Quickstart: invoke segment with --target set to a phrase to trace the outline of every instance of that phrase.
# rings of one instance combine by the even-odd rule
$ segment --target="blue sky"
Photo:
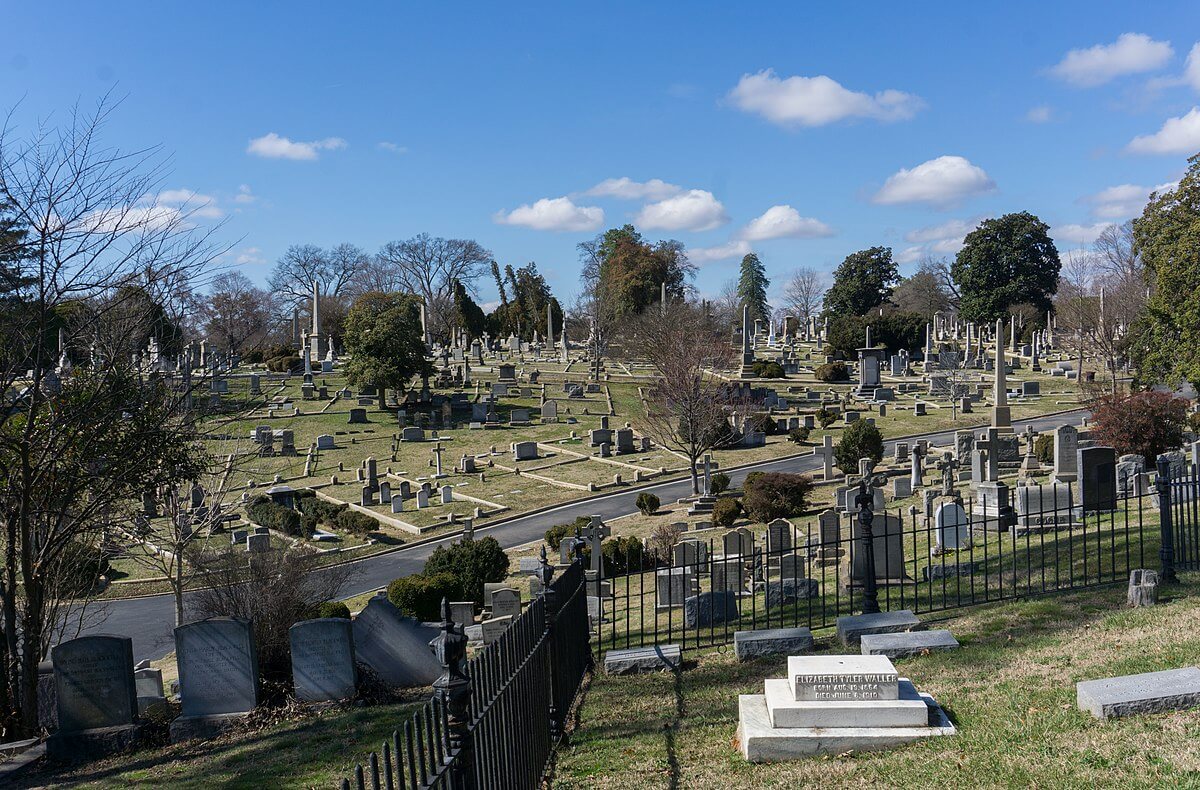
[[[1063,253],[1090,241],[1104,223],[1133,216],[1151,188],[1177,180],[1200,142],[1200,62],[1200,4],[1186,3],[833,4],[524,4],[116,3],[12,3],[6,10],[6,50],[0,57],[0,106],[13,107],[16,130],[112,91],[124,101],[106,130],[106,141],[128,148],[159,144],[172,155],[163,203],[195,193],[209,200],[197,222],[224,222],[220,236],[234,246],[228,261],[261,282],[289,244],[353,242],[372,252],[385,242],[421,233],[477,239],[505,265],[536,261],[561,297],[578,289],[577,243],[604,228],[635,221],[649,238],[679,238],[702,266],[698,289],[715,295],[749,248],[761,255],[776,291],[798,265],[830,272],[848,252],[878,244],[892,246],[908,271],[922,253],[949,254],[977,218],[1028,209],[1048,222]],[[484,281],[480,300],[494,298]]]

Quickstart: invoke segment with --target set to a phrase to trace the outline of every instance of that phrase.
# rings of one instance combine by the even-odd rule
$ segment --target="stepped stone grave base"
[[[860,642],[862,655],[884,655],[892,659],[917,655],[930,651],[957,649],[961,646],[949,630],[939,630],[868,634],[862,635]]]
[[[1080,710],[1090,712],[1094,717],[1104,719],[1146,713],[1154,713],[1185,709],[1200,705],[1200,669],[1193,667],[1109,678],[1077,683],[1077,703]]]
[[[735,656],[740,662],[762,656],[785,654],[793,655],[811,650],[814,642],[810,629],[806,627],[737,631],[734,636]]]
[[[51,760],[74,761],[87,758],[98,758],[130,750],[136,747],[141,741],[143,729],[141,725],[134,724],[90,729],[67,733],[57,732],[49,736],[46,743],[47,754]]]
[[[170,725],[170,739],[172,743],[176,743],[187,740],[198,739],[206,740],[218,736],[231,729],[247,717],[249,713],[231,713],[203,716],[179,717],[173,720]]]
[[[851,646],[858,644],[863,634],[874,634],[904,632],[910,631],[920,625],[920,621],[910,609],[878,613],[844,616],[838,617],[836,623],[838,638],[844,645]]]
[[[681,663],[682,652],[680,645],[660,645],[662,646],[635,648],[609,651],[605,654],[604,667],[606,673],[619,675],[662,670],[677,670]]]
[[[831,754],[880,750],[926,738],[954,734],[957,730],[931,696],[919,692],[907,678],[900,678],[889,658],[880,655],[789,656],[787,678],[765,680],[763,695],[740,695],[736,746],[749,762],[773,762]]]

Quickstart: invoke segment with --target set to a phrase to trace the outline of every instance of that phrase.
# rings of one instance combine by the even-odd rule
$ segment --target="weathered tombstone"
[[[964,549],[970,540],[970,522],[965,509],[957,502],[951,501],[940,504],[935,513],[936,545],[936,552]]]
[[[321,618],[297,622],[289,630],[292,670],[296,699],[308,702],[323,702],[349,698],[354,695],[356,687],[355,656],[352,621],[344,618]]]
[[[711,565],[711,582],[713,591],[728,591],[740,594],[746,589],[748,578],[747,566],[741,559],[727,555],[723,558],[714,559]]]
[[[687,598],[684,602],[684,628],[703,628],[739,618],[738,597],[735,592],[726,590],[701,593]]]
[[[251,621],[240,618],[216,617],[187,624],[174,630],[182,713],[170,726],[171,741],[175,742],[197,737],[206,738],[218,733],[253,710],[259,702],[258,662]]]
[[[475,603],[471,601],[463,602],[449,602],[451,613],[451,619],[456,625],[460,631],[466,626],[473,625],[474,621]]]
[[[324,434],[317,437],[317,450],[331,450],[335,449],[335,443],[333,435]]]
[[[753,534],[745,528],[738,528],[725,534],[722,539],[723,552],[726,557],[735,556],[749,558],[753,552]]]
[[[541,421],[545,423],[550,423],[557,422],[558,418],[558,410],[557,401],[553,400],[547,400],[541,407]]]
[[[166,702],[162,678],[162,670],[148,667],[134,670],[134,679],[139,713],[143,714],[152,707],[165,705]]]
[[[904,524],[900,518],[884,514],[876,514],[872,526],[873,543],[876,581],[880,584],[889,584],[912,581],[908,575],[904,557],[902,528]],[[861,584],[866,577],[865,553],[863,549],[863,538],[857,517],[852,523],[850,551],[851,562],[850,575],[850,583]]]
[[[425,439],[424,429],[418,426],[408,426],[402,429],[400,440],[403,442],[423,442]]]
[[[356,659],[372,668],[383,681],[391,686],[406,687],[428,685],[441,674],[442,668],[428,644],[440,633],[437,627],[404,615],[382,593],[374,596],[352,622]]]
[[[481,621],[481,627],[482,639],[484,644],[490,644],[499,639],[512,623],[512,617],[496,617]]]
[[[1078,430],[1074,426],[1064,425],[1055,429],[1053,442],[1054,454],[1054,467],[1053,474],[1055,481],[1069,483],[1078,479]]]
[[[687,598],[694,594],[695,575],[690,568],[673,568],[656,571],[656,605],[657,609],[663,609],[681,606]]]
[[[1136,569],[1131,571],[1127,594],[1128,605],[1135,608],[1154,606],[1157,601],[1157,591],[1159,583],[1159,578],[1156,571],[1147,569]]]
[[[1080,488],[1080,504],[1085,512],[1110,511],[1116,508],[1117,491],[1116,484],[1116,453],[1114,448],[1099,446],[1080,448],[1076,454]]]
[[[538,458],[537,442],[532,441],[514,442],[512,446],[514,461],[533,460]]]
[[[493,592],[491,598],[491,613],[493,618],[510,617],[514,619],[521,614],[521,599],[519,591],[511,588],[504,588]]]
[[[364,424],[370,422],[367,418],[367,412],[365,408],[351,408],[349,411],[348,424]]]
[[[793,525],[787,519],[775,519],[767,525],[766,542],[766,549],[768,554],[773,555],[791,551],[793,543]]]
[[[52,648],[58,729],[47,741],[47,753],[53,759],[76,759],[82,756],[100,756],[126,750],[141,741],[141,727],[133,722],[138,712],[131,638],[107,635],[92,635],[63,642]]]

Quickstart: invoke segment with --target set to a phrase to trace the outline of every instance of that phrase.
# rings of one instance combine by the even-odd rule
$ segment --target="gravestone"
[[[769,555],[777,555],[791,550],[793,545],[793,525],[787,519],[775,519],[767,525],[766,544],[766,550]]]
[[[735,556],[748,558],[752,555],[754,542],[753,533],[744,528],[738,528],[725,534],[722,539],[723,552],[726,557]]]
[[[365,408],[351,408],[349,411],[348,424],[364,424],[370,422],[367,418],[367,412]]]
[[[219,732],[243,717],[257,706],[259,699],[258,662],[251,621],[239,618],[215,617],[177,627],[174,631],[182,710],[181,716],[173,721],[170,728],[172,742],[198,737],[205,738]]]
[[[335,443],[333,435],[324,434],[317,437],[316,445],[318,450],[331,450],[335,449]]]
[[[1190,708],[1200,704],[1200,669],[1193,667],[1081,682],[1077,683],[1077,704],[1079,709],[1090,713],[1097,718],[1104,719],[1146,713],[1157,713]]]
[[[1078,431],[1074,426],[1064,425],[1055,429],[1053,442],[1054,454],[1054,467],[1053,474],[1055,481],[1069,483],[1078,479]]]
[[[308,702],[323,702],[351,698],[356,690],[355,656],[352,621],[344,618],[319,618],[295,623],[289,630],[292,670],[296,699]]]
[[[683,605],[684,601],[694,594],[695,576],[690,568],[673,568],[656,571],[656,607],[661,610]]]
[[[425,438],[424,430],[418,426],[407,426],[402,429],[400,439],[403,442],[423,442]]]
[[[352,622],[356,659],[370,667],[389,686],[406,687],[428,685],[441,674],[442,668],[428,644],[440,631],[435,625],[424,623],[404,615],[382,593],[374,596]]]
[[[1085,512],[1110,511],[1115,509],[1117,496],[1116,477],[1116,452],[1112,447],[1094,446],[1079,449],[1076,454],[1080,491],[1080,504]]]
[[[514,461],[533,460],[538,458],[537,443],[532,441],[526,441],[524,442],[517,442],[512,445]]]
[[[93,635],[62,642],[52,649],[58,729],[47,741],[47,752],[53,759],[77,759],[83,756],[103,756],[133,747],[141,739],[141,726],[133,724],[138,711],[131,638],[107,635]]]
[[[493,591],[491,599],[491,613],[493,618],[510,617],[514,619],[521,614],[521,598],[518,590],[508,588]]]
[[[875,514],[872,529],[876,580],[878,584],[892,584],[912,581],[908,575],[904,556],[902,531],[903,523],[899,517],[883,514]],[[866,577],[865,555],[861,528],[856,517],[852,523],[850,553],[851,572],[849,581],[853,584],[861,584]]]
[[[723,623],[739,618],[738,595],[732,591],[715,591],[701,593],[686,599],[684,603],[684,628],[699,628]]]
[[[513,622],[511,617],[506,616],[504,617],[495,617],[481,621],[481,628],[482,640],[485,645],[491,644],[500,638]]]
[[[1049,483],[1019,486],[1015,489],[1017,522],[1015,529],[1017,535],[1035,531],[1044,531],[1070,527],[1073,522],[1070,483]]]
[[[951,501],[940,504],[935,513],[936,545],[937,552],[962,549],[968,545],[970,538],[970,523],[967,514],[959,502]]]

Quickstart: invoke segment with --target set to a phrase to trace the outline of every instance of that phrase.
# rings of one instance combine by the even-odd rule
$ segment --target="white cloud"
[[[723,205],[708,191],[692,189],[686,192],[643,207],[636,217],[637,224],[649,229],[658,229],[672,231],[682,230],[701,231],[715,228],[726,223],[728,218]]]
[[[1149,135],[1137,136],[1127,145],[1127,150],[1134,153],[1153,154],[1192,154],[1200,150],[1200,107],[1194,107],[1187,114],[1181,117],[1168,119],[1158,132]]]
[[[240,184],[237,195],[233,198],[236,203],[246,204],[254,202],[257,200],[257,196],[253,194],[250,186],[246,184]]]
[[[692,248],[687,251],[688,258],[692,263],[700,264],[733,258],[741,258],[753,251],[748,241],[737,239],[715,247],[703,248]]]
[[[1070,50],[1059,63],[1050,69],[1050,73],[1070,84],[1080,87],[1092,87],[1104,84],[1120,76],[1152,71],[1165,65],[1174,53],[1171,45],[1164,41],[1155,41],[1143,34],[1124,33],[1112,44],[1098,45],[1085,49]]]
[[[1200,42],[1192,46],[1187,57],[1183,79],[1188,84],[1195,90],[1200,91]]]
[[[533,205],[524,204],[509,212],[499,211],[493,217],[495,223],[527,227],[538,230],[561,231],[589,231],[598,229],[604,222],[604,210],[598,207],[578,206],[568,197],[538,199]]]
[[[1050,234],[1058,245],[1066,244],[1075,245],[1091,245],[1110,224],[1102,222],[1088,225],[1076,224],[1069,224],[1052,227]]]
[[[924,246],[909,247],[894,255],[895,262],[902,265],[917,262],[927,255],[928,253]]]
[[[347,144],[344,139],[335,137],[326,138],[322,140],[306,142],[294,141],[271,132],[263,136],[250,140],[246,152],[253,155],[265,158],[285,159],[307,161],[316,160],[321,150],[336,150],[345,148]]]
[[[1107,188],[1093,195],[1083,197],[1080,202],[1092,205],[1091,213],[1096,219],[1123,220],[1140,214],[1152,192],[1160,193],[1173,190],[1178,182],[1169,182],[1151,187],[1129,184],[1124,184]]]
[[[961,156],[946,155],[927,161],[911,169],[902,169],[890,176],[872,200],[879,204],[927,203],[940,208],[950,207],[969,197],[988,192],[995,188],[995,184],[985,171]]]
[[[235,260],[237,265],[256,265],[265,263],[267,261],[261,255],[261,249],[256,247],[247,247],[240,251]]]
[[[802,217],[798,211],[789,205],[777,205],[770,208],[760,216],[750,221],[739,234],[741,238],[749,240],[763,240],[788,237],[801,238],[814,238],[834,235],[833,229],[825,223],[813,218]]]
[[[177,207],[158,204],[122,206],[92,212],[80,218],[77,228],[83,231],[118,235],[148,229],[157,230],[173,226],[181,228],[189,226],[184,221],[182,211]]]
[[[1047,105],[1040,105],[1030,109],[1026,114],[1026,120],[1032,123],[1046,123],[1052,120],[1052,109]]]
[[[216,219],[224,216],[224,212],[217,204],[216,199],[208,195],[198,193],[190,189],[183,188],[165,190],[159,193],[154,201],[158,206],[178,209],[179,213],[185,214],[190,217]]]
[[[627,177],[606,179],[591,188],[583,194],[599,197],[609,197],[633,200],[661,200],[677,194],[682,190],[679,186],[657,179],[651,179],[645,182],[637,182]]]
[[[871,118],[886,121],[906,120],[926,105],[918,96],[896,90],[884,90],[873,95],[849,90],[828,76],[803,77],[795,76],[782,79],[770,68],[755,74],[744,74],[727,96],[739,110],[760,115],[775,124],[793,127],[816,127],[849,118]]]
[[[408,153],[408,148],[389,141],[381,141],[376,145],[379,149],[398,154],[403,154]]]
[[[916,244],[920,244],[950,240],[961,240],[978,226],[979,219],[954,219],[938,224],[917,229],[906,233],[904,237],[905,241]]]

